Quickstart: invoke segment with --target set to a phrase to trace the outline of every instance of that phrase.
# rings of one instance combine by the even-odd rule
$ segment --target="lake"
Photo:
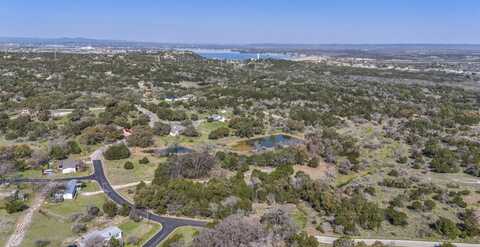
[[[225,60],[229,60],[242,61],[252,59],[257,59],[258,57],[261,59],[267,59],[288,60],[292,58],[288,55],[279,53],[247,53],[229,50],[202,49],[192,49],[191,51],[196,53],[203,57],[208,59]]]

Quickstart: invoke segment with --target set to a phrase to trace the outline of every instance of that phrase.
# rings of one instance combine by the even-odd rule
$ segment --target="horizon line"
[[[307,43],[285,42],[258,42],[236,43],[226,43],[218,42],[220,43],[210,42],[183,42],[161,41],[130,40],[126,39],[95,38],[78,36],[78,37],[67,36],[63,37],[62,36],[50,37],[6,36],[0,36],[0,42],[2,42],[1,39],[11,39],[54,40],[60,40],[65,39],[76,40],[74,39],[83,40],[110,42],[133,43],[142,43],[165,44],[188,45],[224,45],[222,46],[231,45],[237,46],[260,45],[296,45],[303,46],[326,45],[358,45],[356,46],[365,45],[433,45],[447,45],[459,45],[476,46],[480,46],[480,43],[471,43],[467,42],[457,43],[448,43],[414,42],[388,42],[384,43],[378,42],[340,42],[336,43],[330,42]]]

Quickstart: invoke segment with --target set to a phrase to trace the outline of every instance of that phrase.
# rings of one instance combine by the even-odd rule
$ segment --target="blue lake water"
[[[209,50],[199,49],[197,50],[193,49],[192,51],[207,59],[228,60],[232,60],[241,61],[260,58],[261,59],[269,59],[288,60],[292,57],[286,54],[276,53],[246,53],[228,50]]]

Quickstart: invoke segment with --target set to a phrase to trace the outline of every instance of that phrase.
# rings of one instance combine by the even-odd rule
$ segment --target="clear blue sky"
[[[198,43],[245,43],[262,42],[285,43],[473,43],[480,44],[480,0],[288,0],[127,0],[1,0],[0,5],[0,36],[7,37],[79,37],[147,41]]]

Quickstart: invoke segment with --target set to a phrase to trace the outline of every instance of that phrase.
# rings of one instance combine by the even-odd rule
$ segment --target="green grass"
[[[39,212],[35,213],[30,226],[22,243],[22,246],[35,246],[35,241],[40,240],[47,240],[51,242],[50,246],[66,246],[67,243],[75,240],[78,236],[74,234],[71,230],[71,223],[64,221],[59,220],[53,217],[44,215]]]
[[[83,196],[79,195],[76,199],[72,200],[66,200],[61,203],[46,203],[43,207],[47,210],[53,213],[61,215],[68,216],[75,213],[85,212],[88,205],[95,205],[101,209],[103,204],[107,199],[103,193],[98,195],[90,196]]]
[[[306,227],[308,218],[306,213],[301,210],[303,209],[296,207],[298,208],[293,211],[291,216],[293,220],[300,229],[304,229]]]
[[[199,230],[198,228],[185,226],[187,227],[180,227],[176,229],[169,235],[167,239],[163,241],[160,245],[160,247],[168,247],[165,242],[168,242],[172,238],[177,235],[181,237],[179,238],[184,241],[185,245],[183,246],[189,246],[192,244],[194,237],[198,234]]]
[[[145,222],[147,221],[136,222],[129,220],[117,226],[123,231],[124,241],[128,240],[129,237],[134,236],[139,238],[140,240],[140,245],[136,245],[137,246],[141,246],[141,244],[145,242],[152,236],[161,229],[161,225],[160,224]],[[126,247],[131,247],[136,246],[134,245],[126,245]]]
[[[116,161],[108,161],[105,163],[106,171],[109,181],[114,185],[120,185],[134,182],[143,181],[151,181],[154,177],[154,173],[158,163],[165,159],[160,159],[149,156],[145,155],[141,155],[127,159],[120,160]],[[132,161],[134,164],[134,169],[128,170],[124,168],[124,163],[127,161]],[[145,156],[147,156],[151,163],[145,164],[139,164],[138,160]]]
[[[0,246],[4,246],[6,242],[15,229],[15,225],[18,218],[23,213],[8,214],[5,210],[1,209],[0,210]]]

